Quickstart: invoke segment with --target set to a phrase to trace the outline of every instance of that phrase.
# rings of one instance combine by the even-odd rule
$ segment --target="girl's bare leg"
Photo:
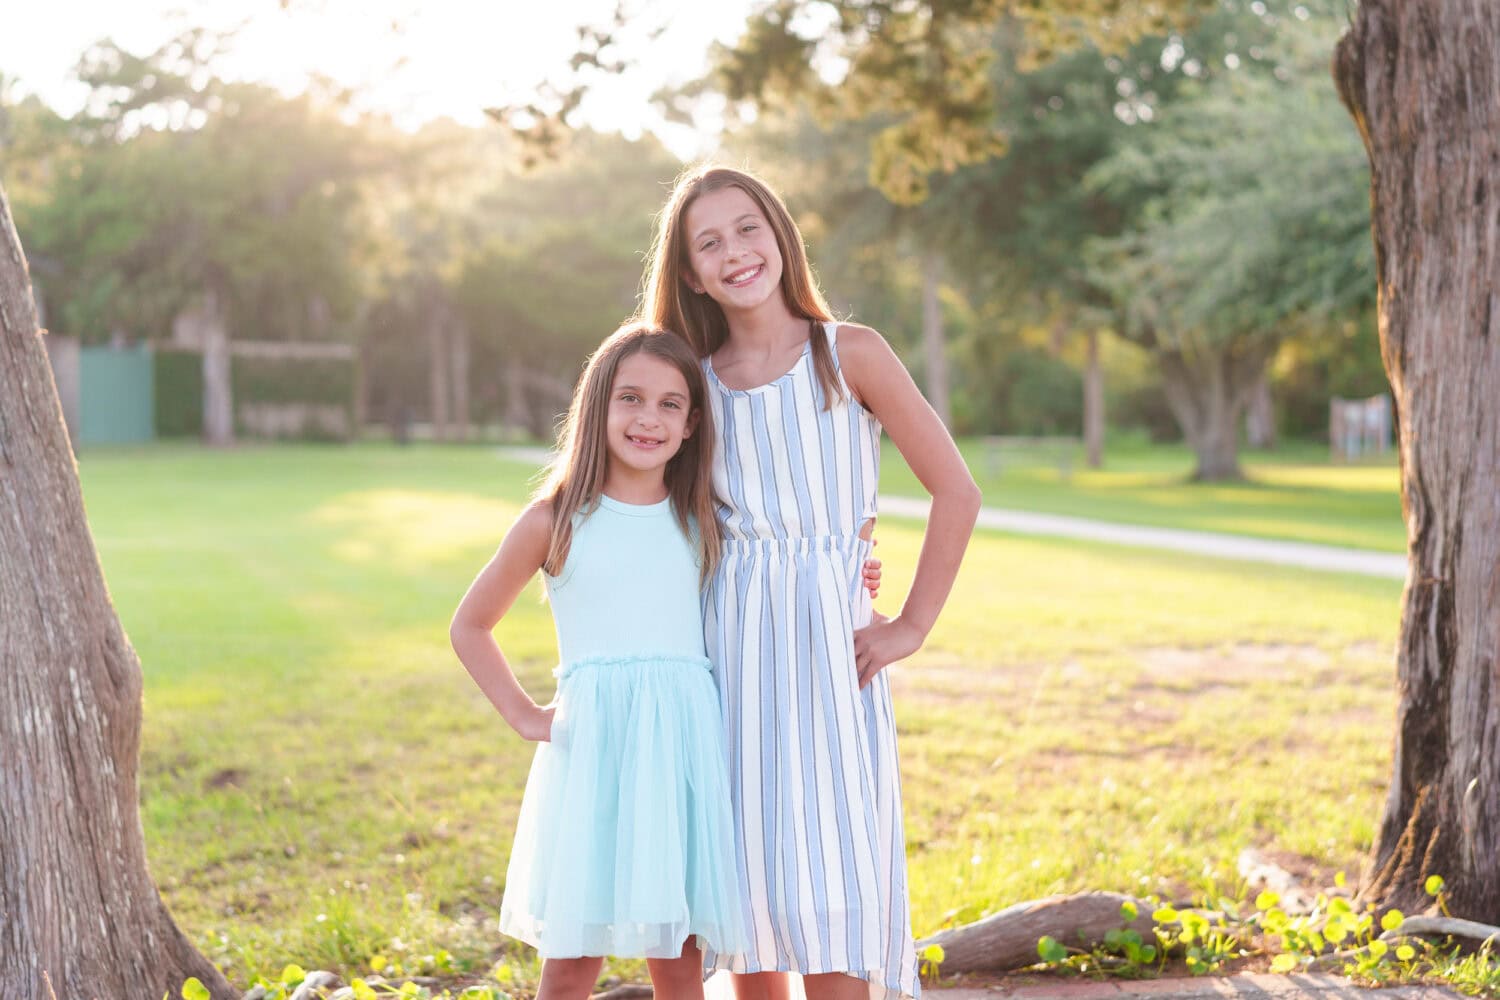
[[[584,957],[568,959],[544,959],[541,978],[535,1000],[587,1000],[598,978],[603,961],[603,957]]]
[[[736,1000],[790,1000],[790,986],[787,973],[767,972],[748,974],[734,974],[731,978]]]
[[[803,976],[804,989],[808,1000],[870,1000],[870,986],[866,980],[841,973],[826,973]]]
[[[703,1000],[703,956],[692,937],[683,946],[680,957],[673,959],[646,959],[656,1000]]]

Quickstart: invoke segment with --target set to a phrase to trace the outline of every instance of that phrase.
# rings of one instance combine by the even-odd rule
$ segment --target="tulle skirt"
[[[551,742],[538,745],[523,798],[502,904],[500,930],[533,945],[544,958],[599,956],[676,958],[691,935],[702,948],[735,953],[745,946],[745,906],[738,887],[722,722],[715,684],[707,658],[631,657],[586,659],[558,667],[558,695]]]

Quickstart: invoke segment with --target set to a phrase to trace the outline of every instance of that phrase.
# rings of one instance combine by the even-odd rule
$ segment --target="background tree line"
[[[1325,56],[1342,22],[1342,5],[1223,2],[1186,30],[1145,35],[1106,51],[1090,43],[1045,63],[1035,58],[1040,29],[1008,15],[986,22],[962,59],[936,82],[959,93],[982,83],[992,95],[983,121],[908,120],[900,103],[922,88],[922,55],[872,45],[838,88],[820,82],[816,47],[771,44],[793,35],[773,7],[736,48],[719,53],[716,74],[673,100],[686,109],[705,92],[727,95],[745,110],[724,138],[724,156],[769,174],[802,220],[826,288],[843,311],[888,333],[923,377],[931,399],[959,433],[1084,435],[1097,464],[1106,425],[1193,444],[1203,479],[1238,475],[1235,455],[1248,411],[1252,444],[1324,433],[1329,395],[1367,395],[1384,387],[1374,329],[1366,170],[1358,137],[1328,82]],[[412,134],[351,108],[348,94],[327,83],[295,97],[214,75],[220,40],[192,32],[145,56],[102,42],[78,66],[93,95],[84,111],[66,120],[35,100],[0,96],[0,163],[53,329],[94,341],[161,338],[189,310],[229,338],[352,342],[361,358],[363,411],[371,421],[424,421],[439,439],[470,437],[474,424],[508,423],[545,438],[584,353],[632,308],[653,215],[680,163],[656,141],[574,131],[541,164],[505,131],[435,122]],[[898,96],[880,83],[917,73]]]

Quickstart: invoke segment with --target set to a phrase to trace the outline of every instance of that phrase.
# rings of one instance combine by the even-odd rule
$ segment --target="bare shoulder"
[[[552,528],[553,505],[550,499],[533,500],[519,515],[507,534],[507,541],[513,541],[528,548],[539,546],[544,550],[549,545]]]
[[[841,360],[848,355],[858,360],[867,360],[870,355],[890,352],[889,346],[883,336],[871,327],[854,323],[839,323],[837,330],[837,342]]]
[[[871,391],[878,393],[885,383],[892,378],[901,379],[905,374],[904,366],[884,337],[874,329],[860,324],[841,323],[838,328],[837,342],[840,366],[847,384],[862,404],[866,405]]]

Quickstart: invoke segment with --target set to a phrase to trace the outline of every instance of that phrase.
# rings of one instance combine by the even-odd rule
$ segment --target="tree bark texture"
[[[1398,420],[1403,508],[1408,528],[1410,571],[1403,599],[1397,670],[1399,699],[1393,771],[1364,896],[1411,913],[1431,905],[1422,887],[1427,875],[1443,875],[1454,915],[1500,924],[1500,5],[1491,0],[1362,0],[1335,52],[1333,71],[1340,93],[1362,134],[1371,163],[1372,225],[1378,276],[1378,318],[1383,360],[1392,385]]]
[[[943,260],[936,251],[929,251],[923,257],[923,284],[922,335],[926,376],[926,398],[945,426],[951,430],[952,425],[949,395],[949,378],[943,320],[939,292]]]
[[[58,997],[123,998],[177,996],[186,976],[200,977],[216,998],[236,996],[222,976],[181,934],[163,905],[148,872],[137,802],[137,774],[142,688],[140,665],[113,610],[86,522],[77,474],[31,300],[26,265],[4,195],[0,191],[0,996],[10,1000],[41,1000],[49,995],[43,973]]]

